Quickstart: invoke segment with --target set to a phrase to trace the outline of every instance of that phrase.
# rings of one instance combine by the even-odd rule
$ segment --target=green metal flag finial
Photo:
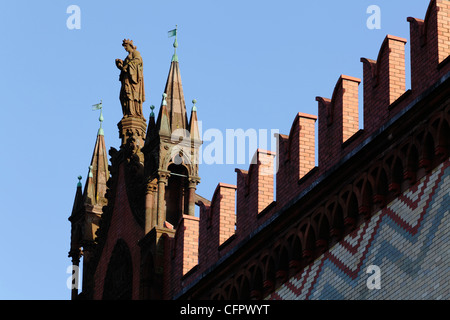
[[[172,30],[168,31],[168,37],[175,37],[174,43],[173,44],[174,50],[174,54],[172,58],[172,62],[176,61],[177,63],[178,61],[178,57],[176,53],[176,50],[178,46],[177,37],[177,26],[176,24],[176,28]]]
[[[104,132],[102,127],[102,123],[104,120],[102,112],[102,107],[103,109],[102,103],[102,99],[101,102],[92,106],[93,107],[92,109],[93,111],[100,110],[100,114],[99,119],[100,123],[100,127],[98,131],[98,135],[104,135]]]
[[[155,115],[153,111],[155,108],[155,106],[153,105],[150,106],[151,112],[150,117],[154,117]]]
[[[78,180],[77,187],[81,187],[82,186],[81,181],[82,177],[80,174],[78,177],[79,182]]]
[[[197,111],[197,108],[195,104],[197,103],[196,99],[193,99],[192,102],[193,104],[192,111],[195,112]]]

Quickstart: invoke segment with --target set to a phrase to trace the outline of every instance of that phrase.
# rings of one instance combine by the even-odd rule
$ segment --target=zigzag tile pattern
[[[447,160],[409,189],[336,245],[317,259],[297,275],[293,277],[267,298],[271,300],[333,299],[450,299],[450,218],[449,214],[450,200],[450,162]],[[371,265],[379,266],[381,273],[381,289],[369,289],[366,282],[372,273],[367,273],[367,268]]]

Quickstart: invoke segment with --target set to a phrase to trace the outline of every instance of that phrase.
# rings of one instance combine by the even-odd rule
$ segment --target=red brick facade
[[[144,235],[142,228],[138,225],[133,217],[125,188],[124,177],[124,169],[120,165],[118,175],[119,175],[117,184],[116,195],[114,201],[114,212],[109,223],[108,232],[101,255],[98,262],[96,272],[94,278],[94,299],[102,299],[104,292],[103,292],[105,277],[112,252],[118,240],[122,238],[129,249],[132,261],[140,261],[140,251],[136,244]],[[132,299],[139,299],[139,277],[133,276]],[[133,274],[139,274],[139,264],[133,262]]]
[[[388,35],[382,43],[376,60],[362,58],[363,80],[342,74],[338,79],[331,98],[317,97],[318,116],[299,113],[295,116],[289,135],[279,134],[277,153],[258,149],[248,170],[236,169],[236,186],[219,183],[210,202],[195,194],[198,168],[191,164],[182,152],[183,170],[174,172],[173,159],[165,154],[174,145],[152,142],[170,127],[166,106],[162,106],[157,122],[151,119],[142,155],[124,147],[112,153],[112,169],[107,193],[108,205],[104,207],[96,245],[89,266],[85,269],[86,285],[79,298],[102,299],[109,262],[116,243],[120,238],[127,244],[132,263],[132,299],[260,299],[274,295],[275,290],[291,286],[297,275],[310,274],[315,261],[334,248],[350,235],[354,237],[359,226],[369,225],[372,218],[410,189],[414,190],[421,179],[427,180],[433,169],[448,162],[450,129],[450,71],[449,54],[450,2],[445,0],[431,0],[424,20],[409,17],[411,54],[411,89],[406,90],[405,61],[405,39]],[[183,195],[175,198],[181,203],[178,214],[170,216],[165,210],[171,198],[164,198],[164,192],[172,194],[177,190]],[[363,85],[364,127],[359,129],[358,88]],[[152,153],[147,150],[159,150],[159,170],[148,170],[153,164],[148,159]],[[315,125],[318,119],[318,167],[316,161]],[[201,208],[199,218],[192,215],[193,202]],[[192,143],[190,147],[193,155],[199,144]],[[190,126],[198,120],[193,113]],[[155,127],[161,131],[152,133]]]

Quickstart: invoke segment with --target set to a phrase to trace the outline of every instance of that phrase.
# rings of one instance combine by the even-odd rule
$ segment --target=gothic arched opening
[[[182,215],[188,212],[188,172],[185,166],[181,165],[172,164],[169,166],[170,176],[166,188],[165,192],[166,208],[166,220],[176,228]]]
[[[123,239],[119,239],[116,243],[110,258],[104,284],[103,295],[103,300],[131,300],[132,296],[132,278],[133,278],[131,254],[127,245]]]

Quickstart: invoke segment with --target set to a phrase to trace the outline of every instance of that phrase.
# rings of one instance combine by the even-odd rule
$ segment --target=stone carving
[[[125,60],[117,59],[115,61],[117,68],[121,71],[119,79],[121,81],[120,100],[122,106],[123,116],[125,118],[130,116],[143,118],[142,109],[142,104],[145,100],[143,73],[143,61],[139,51],[136,50],[137,47],[133,45],[133,41],[128,39],[124,39],[122,45],[127,52],[129,53]]]

